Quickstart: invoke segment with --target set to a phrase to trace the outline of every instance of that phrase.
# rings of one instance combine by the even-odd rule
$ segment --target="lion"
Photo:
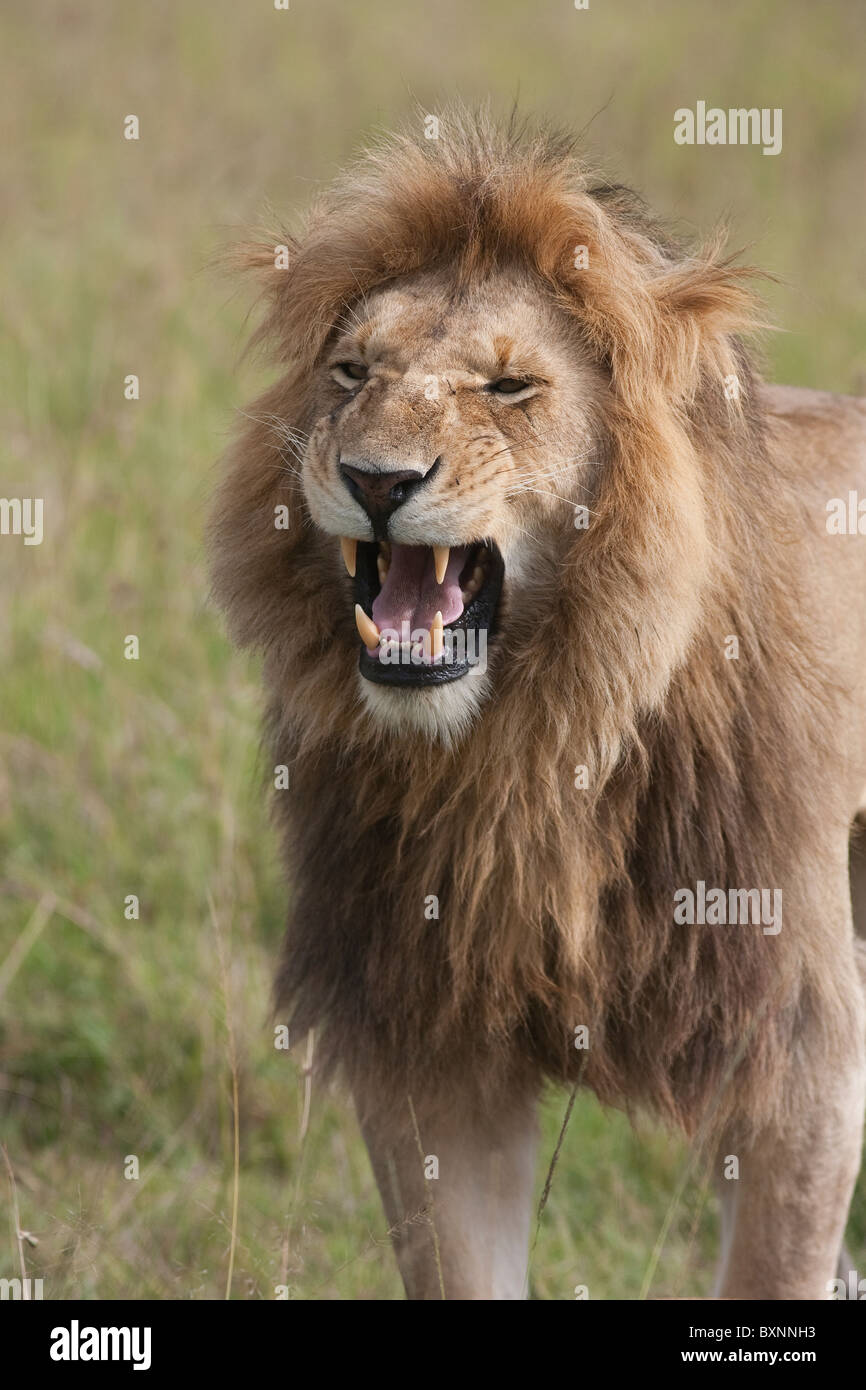
[[[866,789],[866,570],[855,496],[866,484],[866,403],[852,398],[764,384],[748,344],[762,323],[750,271],[725,254],[720,236],[698,250],[683,247],[624,186],[593,183],[570,139],[548,128],[458,111],[443,118],[438,141],[398,133],[373,146],[314,204],[301,232],[247,242],[241,259],[260,279],[266,308],[255,339],[268,346],[279,376],[248,412],[228,453],[209,533],[214,592],[237,642],[262,653],[268,748],[290,784],[275,796],[293,901],[275,999],[294,1036],[314,1030],[317,1069],[349,1085],[410,1299],[526,1298],[539,1091],[547,1084],[589,1088],[603,1103],[661,1118],[707,1154],[720,1187],[723,1250],[716,1291],[722,1299],[820,1299],[829,1297],[860,1161],[866,1082],[866,969],[848,891],[848,840]],[[845,535],[829,518],[839,500],[855,519]]]

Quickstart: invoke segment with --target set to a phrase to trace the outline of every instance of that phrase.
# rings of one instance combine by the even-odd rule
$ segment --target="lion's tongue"
[[[373,619],[380,631],[389,629],[402,635],[402,624],[408,621],[410,634],[417,629],[429,630],[437,611],[441,612],[444,626],[454,621],[464,611],[459,578],[466,563],[468,547],[455,547],[451,549],[445,575],[442,584],[436,582],[433,548],[426,546],[411,546],[392,543],[389,568],[372,608]]]

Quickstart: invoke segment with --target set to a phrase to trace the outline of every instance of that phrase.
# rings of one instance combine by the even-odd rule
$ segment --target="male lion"
[[[854,511],[854,535],[831,534],[827,505],[866,485],[866,405],[854,399],[762,384],[738,335],[755,323],[746,274],[712,250],[687,255],[622,187],[590,187],[566,139],[459,114],[443,120],[438,141],[396,137],[367,155],[316,204],[302,235],[244,249],[269,298],[263,329],[281,373],[251,411],[230,453],[210,532],[215,591],[238,641],[263,651],[273,761],[291,770],[276,800],[289,858],[293,906],[276,997],[295,1034],[314,1028],[319,1066],[349,1081],[411,1298],[518,1298],[525,1295],[538,1092],[545,1079],[590,1087],[604,1102],[649,1109],[716,1150],[725,1228],[718,1293],[725,1298],[822,1299],[834,1274],[859,1163],[866,1082],[866,968],[854,931],[848,877],[848,834],[866,786],[866,569]],[[739,1178],[723,1177],[728,1155],[738,1158]]]

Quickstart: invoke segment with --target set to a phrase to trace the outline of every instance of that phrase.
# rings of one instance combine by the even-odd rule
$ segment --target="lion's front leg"
[[[385,1108],[356,1091],[355,1098],[363,1133],[384,1205],[404,1285],[409,1299],[520,1299],[526,1296],[527,1265],[536,1147],[535,1097],[525,1093],[483,1113],[455,1085],[433,1097],[417,1094]]]
[[[837,1271],[851,1197],[860,1164],[866,1079],[863,1038],[851,1037],[849,1056],[840,1057],[833,1071],[825,1065],[820,1076],[810,1064],[810,1048],[806,1039],[785,1080],[787,1103],[785,1121],[768,1126],[744,1144],[732,1139],[722,1144],[717,1160],[717,1177],[722,1196],[722,1257],[716,1296],[726,1299],[826,1299]],[[816,1038],[813,1058],[821,1052]]]

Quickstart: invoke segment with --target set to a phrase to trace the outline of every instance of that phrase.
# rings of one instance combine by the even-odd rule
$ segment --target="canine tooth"
[[[355,616],[357,629],[362,640],[367,647],[374,647],[378,645],[380,640],[379,629],[373,621],[365,612],[360,604],[355,604]]]
[[[445,576],[449,559],[450,551],[450,546],[433,545],[435,571],[437,583],[441,585]]]
[[[345,537],[341,537],[340,543],[343,559],[350,577],[354,578],[356,574],[357,540],[352,538]]]
[[[444,649],[444,638],[443,619],[441,611],[437,611],[435,615],[430,629],[431,639],[431,654],[434,661],[441,655]]]

